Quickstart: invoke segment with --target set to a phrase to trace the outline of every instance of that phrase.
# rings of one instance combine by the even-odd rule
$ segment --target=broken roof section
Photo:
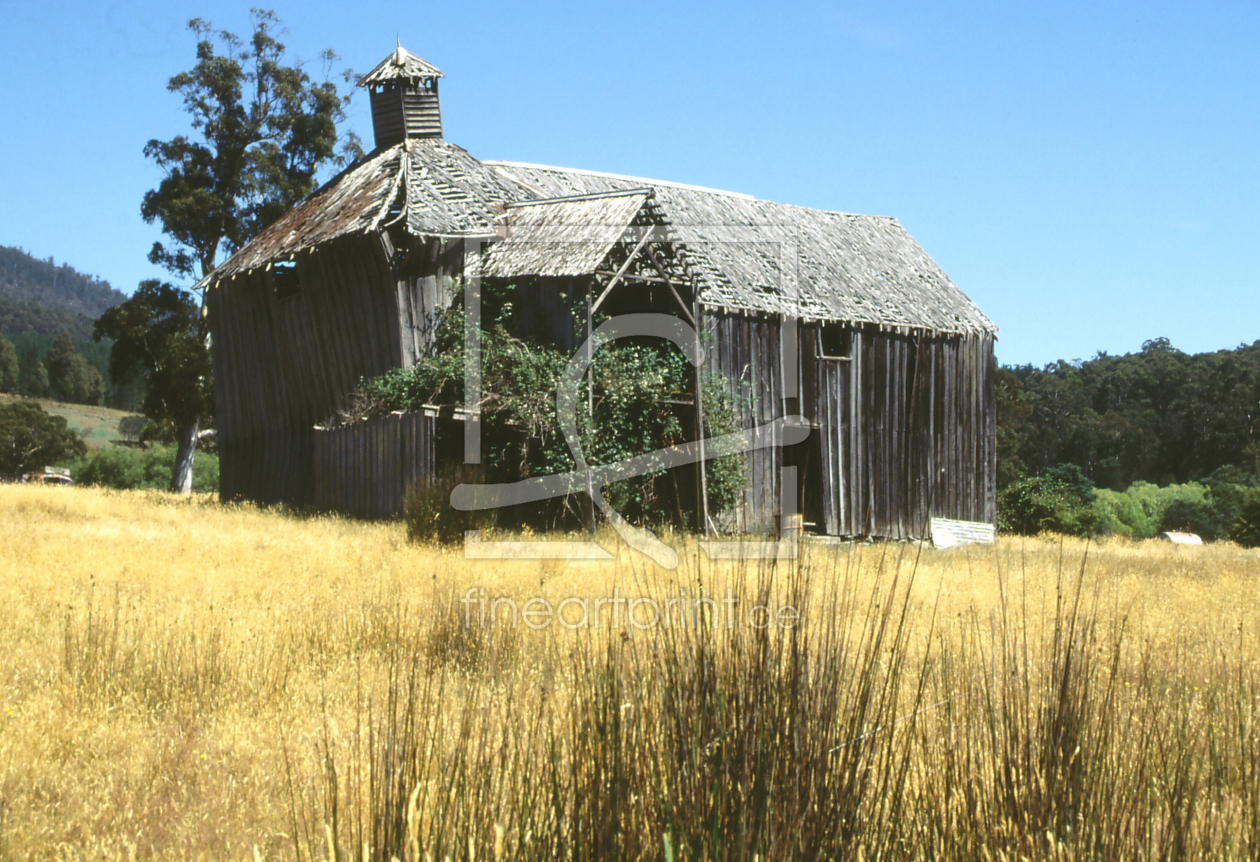
[[[293,208],[198,283],[197,289],[313,248],[345,235],[372,231],[406,218],[408,230],[419,236],[494,236],[496,205],[532,196],[505,177],[474,159],[462,148],[438,139],[412,139],[381,151],[340,174],[305,201]]]
[[[516,203],[500,218],[505,238],[491,246],[487,252],[482,275],[489,277],[537,276],[579,276],[593,273],[608,256],[614,245],[623,239],[653,194],[650,188],[580,197]]]
[[[894,327],[956,333],[996,333],[996,327],[893,218],[844,214],[768,202],[717,190],[593,172],[509,162],[484,162],[536,196],[552,198],[649,187],[699,281],[702,301],[709,306]]]
[[[417,139],[408,142],[406,215],[408,230],[415,235],[456,237],[463,236],[494,237],[496,206],[534,197],[509,179],[481,163],[459,147],[442,141]]]
[[[402,174],[402,148],[391,148],[342,173],[312,196],[289,211],[225,261],[198,283],[199,289],[218,281],[290,256],[345,234],[369,231],[381,222],[396,191]]]

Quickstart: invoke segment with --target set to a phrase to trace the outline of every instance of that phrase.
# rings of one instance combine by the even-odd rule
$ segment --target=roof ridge
[[[507,206],[511,208],[527,206],[551,204],[563,202],[576,202],[639,195],[644,195],[650,198],[654,196],[654,189],[650,187],[639,187],[630,189],[562,196],[513,202]]]
[[[438,78],[446,76],[438,68],[422,58],[399,46],[358,81],[358,86],[365,87],[371,84],[380,83],[397,78]]]
[[[879,219],[896,223],[896,217],[890,216],[825,209],[758,198],[749,194],[678,182],[576,168],[569,168],[551,165],[504,160],[480,159],[481,163],[493,167],[513,167],[544,170],[595,177],[645,183],[650,185],[716,194],[746,201],[847,217]]]
[[[582,169],[505,160],[480,160],[483,164],[495,167],[514,167],[547,170],[575,174],[644,183],[655,186],[675,188],[722,195],[752,201],[759,201],[756,197],[748,194],[695,185],[628,175]]]

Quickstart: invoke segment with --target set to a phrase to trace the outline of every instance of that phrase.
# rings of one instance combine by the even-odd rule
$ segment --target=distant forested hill
[[[37,339],[52,339],[64,332],[76,341],[91,341],[95,318],[61,308],[48,308],[36,303],[14,300],[0,294],[0,333],[12,340],[18,339],[29,340],[33,335]]]
[[[138,407],[142,391],[139,382],[118,386],[109,379],[108,369],[111,341],[95,342],[93,336],[94,321],[107,309],[124,301],[126,296],[98,277],[83,274],[67,264],[56,264],[52,258],[40,260],[20,249],[0,246],[0,335],[13,345],[19,364],[17,393],[42,397],[56,393],[58,380],[49,378],[48,356],[57,338],[64,333],[70,336],[74,353],[96,369],[104,385],[104,401],[107,406],[133,410]],[[64,394],[62,400],[74,400]]]
[[[1102,353],[1082,363],[1061,361],[1041,368],[1003,366],[997,374],[999,483],[1002,487],[1024,476],[1040,475],[1059,464],[1076,464],[1095,485],[1119,491],[1140,480],[1160,485],[1214,478],[1251,485],[1260,483],[1260,341],[1233,349],[1190,355],[1174,348],[1166,338],[1147,340],[1140,352],[1116,357]]]
[[[65,264],[56,264],[52,257],[41,261],[21,249],[0,246],[0,299],[9,302],[32,303],[45,308],[62,310],[94,320],[107,309],[124,301],[126,296],[98,277],[84,274]]]

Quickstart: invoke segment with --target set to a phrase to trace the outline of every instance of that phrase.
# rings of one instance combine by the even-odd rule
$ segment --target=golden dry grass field
[[[707,563],[681,538],[683,563],[675,573],[656,569],[623,547],[617,562],[465,561],[458,550],[408,543],[403,526],[291,515],[152,493],[0,485],[0,860],[17,859],[1026,859],[1255,858],[1260,852],[1260,674],[1260,553],[1231,546],[1003,539],[994,546],[939,551],[898,544],[806,545],[795,563]],[[494,598],[536,602],[528,618],[499,603],[496,627],[482,621]],[[666,615],[652,626],[652,607],[594,600],[652,598]],[[792,608],[769,624],[757,607]]]

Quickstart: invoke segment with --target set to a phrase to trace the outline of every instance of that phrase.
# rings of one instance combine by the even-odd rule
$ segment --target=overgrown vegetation
[[[409,490],[404,504],[403,518],[409,539],[416,542],[451,544],[463,542],[467,531],[494,525],[494,512],[460,511],[451,506],[450,497],[454,487],[464,483],[479,483],[484,481],[485,471],[478,465],[470,465],[459,462],[447,462],[440,466],[430,484],[422,488]]]
[[[489,481],[511,481],[532,476],[566,473],[576,466],[562,433],[556,415],[556,386],[572,355],[540,339],[523,339],[512,334],[512,285],[483,284],[483,327],[481,353],[484,468]],[[593,465],[612,463],[695,439],[694,372],[683,353],[666,341],[647,338],[619,340],[597,349],[588,382],[577,401],[576,422],[585,457]],[[430,405],[462,405],[464,400],[464,313],[458,301],[440,322],[434,352],[408,369],[399,369],[362,383],[353,400],[349,420]],[[693,527],[694,501],[699,499],[695,469],[658,470],[605,488],[607,502],[631,522],[648,525],[678,524]],[[710,461],[706,466],[709,510],[717,513],[731,506],[745,485],[741,457],[730,456]],[[710,377],[703,379],[705,433],[713,437],[736,430],[731,399],[721,380]],[[533,524],[556,527],[577,516],[575,500],[565,499],[552,506],[534,506]]]

